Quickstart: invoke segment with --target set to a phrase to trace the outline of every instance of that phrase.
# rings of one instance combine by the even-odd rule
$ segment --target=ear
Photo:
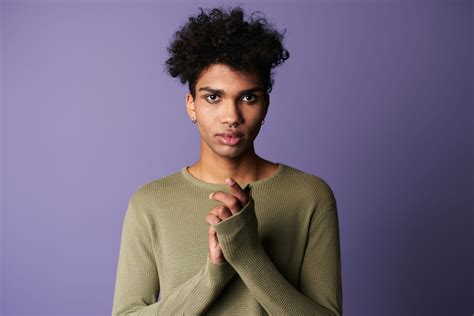
[[[186,110],[191,120],[194,118],[196,118],[195,107],[194,100],[190,92],[189,91],[186,95],[186,101],[185,99],[186,106]]]

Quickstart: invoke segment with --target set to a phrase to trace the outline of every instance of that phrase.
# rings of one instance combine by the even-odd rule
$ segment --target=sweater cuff
[[[224,219],[220,222],[216,224],[213,224],[217,234],[225,235],[229,235],[236,232],[240,230],[250,223],[256,222],[256,219],[254,209],[254,201],[252,197],[249,197],[249,200],[246,205],[243,206],[240,211],[236,213],[231,216]]]
[[[263,248],[258,235],[258,223],[255,211],[253,197],[249,193],[249,202],[238,212],[216,224],[212,224],[215,228],[220,245],[226,259],[232,265],[238,262],[244,258],[249,258],[258,254],[259,251]]]
[[[218,264],[213,263],[207,255],[206,269],[208,273],[211,284],[220,285],[225,285],[236,273],[235,269],[227,262],[222,263]]]

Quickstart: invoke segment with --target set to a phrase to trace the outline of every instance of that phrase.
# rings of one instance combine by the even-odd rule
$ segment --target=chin
[[[217,149],[213,151],[218,155],[225,158],[232,159],[234,159],[243,156],[246,151],[246,148],[242,147],[237,148],[237,147],[233,148],[229,148],[222,150],[222,148],[217,148]]]

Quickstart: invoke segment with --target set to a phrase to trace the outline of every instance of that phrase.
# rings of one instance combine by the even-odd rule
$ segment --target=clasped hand
[[[215,264],[222,264],[226,261],[219,243],[216,232],[212,224],[216,224],[238,212],[242,209],[242,207],[248,203],[249,199],[248,193],[247,193],[231,178],[227,178],[226,182],[230,189],[230,193],[219,191],[212,192],[209,196],[209,199],[220,201],[225,204],[213,207],[206,217],[206,222],[210,224],[208,232],[208,243],[209,259]]]

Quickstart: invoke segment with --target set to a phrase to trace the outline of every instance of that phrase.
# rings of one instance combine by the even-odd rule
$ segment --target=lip
[[[239,134],[237,133],[223,133],[225,134],[220,134],[216,135],[216,136],[221,143],[225,145],[233,146],[237,145],[241,141],[243,137],[241,136],[234,136]]]
[[[217,136],[230,137],[232,137],[239,138],[243,136],[243,134],[239,132],[227,132],[225,133],[218,133]]]

